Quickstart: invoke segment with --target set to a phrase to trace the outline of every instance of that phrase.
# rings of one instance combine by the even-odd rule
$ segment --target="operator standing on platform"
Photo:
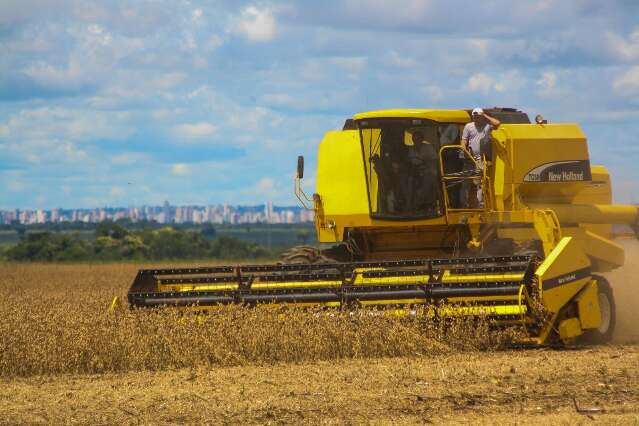
[[[466,124],[463,130],[461,142],[462,146],[468,149],[476,163],[479,165],[480,170],[483,170],[482,148],[485,144],[490,142],[491,132],[499,127],[501,123],[495,118],[488,115],[480,108],[474,108],[471,115],[473,121]],[[483,207],[483,196],[480,183],[476,190],[478,207]],[[467,207],[470,204],[466,203]]]

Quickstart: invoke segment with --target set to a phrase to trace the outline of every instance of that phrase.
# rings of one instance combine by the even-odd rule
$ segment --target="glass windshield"
[[[375,119],[375,120],[358,121],[365,163],[371,213],[373,217],[405,219],[440,217],[443,213],[443,206],[438,153],[442,144],[458,143],[459,126],[454,124],[443,124],[426,120],[402,119]]]

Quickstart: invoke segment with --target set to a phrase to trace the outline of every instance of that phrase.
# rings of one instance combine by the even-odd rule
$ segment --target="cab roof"
[[[445,122],[466,123],[470,121],[470,113],[466,110],[447,110],[425,109],[390,109],[388,110],[379,110],[359,113],[354,115],[352,119],[356,120],[386,118],[403,118],[426,119],[441,122]]]
[[[453,123],[466,123],[471,121],[471,113],[472,109],[447,110],[443,109],[388,109],[359,113],[354,115],[352,119],[347,120],[347,122],[353,120],[379,119],[390,118],[425,119],[438,122]],[[530,124],[530,119],[526,113],[515,108],[503,107],[484,107],[483,110],[490,115],[496,118],[503,124]]]

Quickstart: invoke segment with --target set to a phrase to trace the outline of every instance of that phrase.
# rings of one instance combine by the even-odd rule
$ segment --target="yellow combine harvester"
[[[471,117],[468,110],[385,110],[358,114],[347,120],[342,130],[328,132],[319,146],[316,193],[309,198],[302,190],[303,157],[299,157],[295,194],[314,211],[317,236],[320,243],[338,243],[322,251],[308,246],[286,253],[291,264],[140,270],[127,296],[132,307],[168,306],[205,309],[225,304],[286,304],[341,307],[368,305],[398,308],[424,304],[432,316],[488,316],[498,325],[520,326],[528,333],[524,343],[539,345],[581,339],[604,342],[610,339],[615,325],[615,306],[611,285],[599,274],[624,265],[624,249],[610,239],[612,224],[628,224],[637,232],[639,222],[637,206],[612,205],[611,182],[606,168],[590,164],[586,137],[577,124],[531,124],[526,114],[513,109],[497,108],[484,110],[503,124],[493,132],[491,145],[481,148],[485,167],[480,167],[460,142],[461,130]],[[484,203],[472,196],[480,186]]]

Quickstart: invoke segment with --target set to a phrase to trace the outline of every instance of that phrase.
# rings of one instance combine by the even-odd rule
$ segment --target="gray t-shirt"
[[[483,126],[478,126],[473,122],[471,122],[466,124],[463,130],[462,139],[468,140],[468,144],[473,156],[478,159],[481,155],[481,147],[483,143],[490,141],[491,132],[494,128],[491,124],[487,123]]]

